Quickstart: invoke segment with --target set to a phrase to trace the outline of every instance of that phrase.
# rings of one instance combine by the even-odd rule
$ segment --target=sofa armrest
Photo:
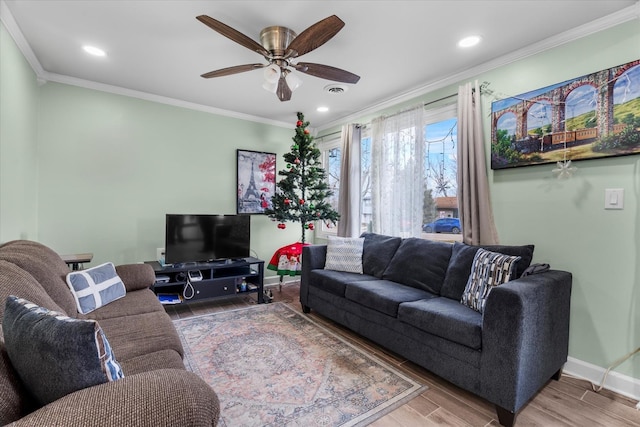
[[[127,292],[137,290],[150,288],[155,282],[155,274],[153,268],[148,264],[125,264],[116,266],[116,272],[122,280],[125,286]]]
[[[570,307],[572,277],[571,273],[555,270],[550,270],[543,273],[526,276],[494,288],[488,297],[483,316],[481,372],[482,392],[489,400],[510,411],[515,412],[530,399],[553,375],[559,371],[567,360],[568,350]]]
[[[9,425],[13,427],[44,425],[67,427],[83,427],[92,425],[157,427],[168,426],[216,426],[220,412],[219,402],[216,394],[205,382],[196,375],[188,371],[175,369],[164,369],[132,375],[125,378],[74,392],[31,413]]]
[[[308,246],[304,246],[302,252],[302,269],[300,285],[300,301],[303,306],[307,306],[310,275],[310,272],[315,269],[324,269],[327,251],[327,245],[310,245]]]

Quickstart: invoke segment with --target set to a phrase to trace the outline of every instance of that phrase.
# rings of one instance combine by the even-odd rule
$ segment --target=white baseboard
[[[604,388],[628,397],[635,400],[640,400],[640,379],[618,373],[614,371],[610,371],[604,383]],[[599,386],[607,369],[569,356],[568,360],[564,367],[563,372],[567,374],[585,379]]]
[[[276,286],[280,285],[280,277],[278,276],[271,276],[269,277],[265,277],[263,282],[265,287]],[[282,284],[285,285],[289,283],[298,282],[300,281],[300,276],[285,276],[284,280]]]

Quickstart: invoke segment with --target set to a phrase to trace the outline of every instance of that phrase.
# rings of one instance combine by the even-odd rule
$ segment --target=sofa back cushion
[[[452,249],[452,254],[443,284],[440,293],[441,296],[457,300],[460,300],[470,275],[474,258],[479,248],[511,256],[519,256],[520,260],[516,263],[514,276],[511,280],[519,278],[532,261],[534,249],[534,245],[513,246],[503,245],[486,245],[476,246],[468,245],[463,243],[455,242]]]
[[[398,237],[387,236],[374,233],[364,233],[360,236],[364,238],[362,261],[364,274],[373,276],[381,279],[386,269],[401,243],[402,239]]]
[[[443,283],[451,255],[452,247],[450,243],[434,241],[418,238],[408,238],[403,240],[398,249],[395,253],[383,275],[383,279],[389,280],[431,292],[438,295]]]
[[[4,315],[5,303],[8,296],[13,295],[28,299],[41,306],[56,311],[62,311],[60,307],[55,303],[36,279],[27,272],[16,265],[10,262],[0,259],[0,324]]]
[[[0,260],[5,260],[15,264],[32,275],[42,286],[46,292],[59,307],[56,311],[61,311],[70,316],[77,316],[77,311],[75,301],[66,283],[66,276],[69,272],[68,266],[55,251],[40,243],[26,240],[19,240],[6,243],[0,247]],[[29,300],[39,305],[37,301]],[[13,294],[19,296],[23,295]]]

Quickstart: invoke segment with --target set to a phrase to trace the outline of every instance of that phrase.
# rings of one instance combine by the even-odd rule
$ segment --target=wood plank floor
[[[310,317],[358,347],[381,358],[428,387],[426,391],[403,406],[372,423],[371,427],[455,426],[499,426],[493,405],[449,383],[445,380],[359,336],[312,311]],[[640,426],[640,412],[635,409],[636,401],[607,390],[595,394],[587,381],[563,375],[560,381],[550,381],[545,387],[519,414],[516,420],[516,426],[578,426],[582,427],[601,426],[611,427],[624,426]],[[255,295],[164,307],[172,319],[177,319],[246,307],[255,303]],[[299,298],[299,281],[284,284],[280,292],[278,286],[270,287],[274,295],[274,301],[284,302],[301,313]]]

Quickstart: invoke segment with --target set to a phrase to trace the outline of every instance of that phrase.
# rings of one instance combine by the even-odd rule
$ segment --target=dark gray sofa
[[[516,279],[491,289],[483,314],[460,303],[477,247],[457,243],[453,244],[414,238],[403,239],[369,233],[364,233],[363,274],[324,269],[327,245],[311,245],[303,249],[300,301],[306,314],[312,309],[438,375],[454,384],[483,398],[496,405],[499,420],[502,425],[513,425],[517,413],[551,378],[559,379],[568,351],[570,301],[572,274],[556,270],[521,276],[532,260],[534,246],[482,246],[488,250],[521,257],[516,266]]]

